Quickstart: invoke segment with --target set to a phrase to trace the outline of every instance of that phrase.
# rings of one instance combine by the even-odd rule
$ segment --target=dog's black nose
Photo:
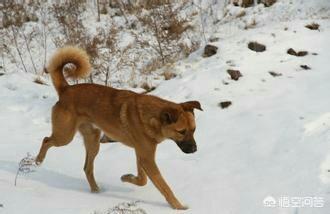
[[[196,141],[183,141],[179,142],[176,142],[176,143],[181,150],[185,153],[190,154],[188,153],[193,153],[197,151],[197,146],[195,142]]]
[[[197,147],[196,144],[194,144],[191,149],[191,153],[193,153],[197,151]]]
[[[197,151],[197,147],[196,144],[190,144],[186,146],[185,146],[182,148],[181,148],[183,152],[187,154],[196,152]]]

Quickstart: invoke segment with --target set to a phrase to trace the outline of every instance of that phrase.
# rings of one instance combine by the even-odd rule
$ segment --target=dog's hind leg
[[[94,167],[94,160],[96,156],[98,153],[100,144],[99,142],[101,133],[99,129],[95,128],[90,124],[86,123],[83,124],[79,126],[79,130],[83,137],[86,151],[86,155],[84,167],[84,170],[92,192],[99,192],[99,188],[95,180],[93,171]]]
[[[38,165],[42,163],[44,159],[49,148],[54,147],[52,146],[58,147],[66,145],[71,142],[73,138],[76,131],[76,120],[74,115],[68,110],[62,107],[61,107],[59,103],[58,103],[53,107],[52,112],[52,134],[50,137],[46,137],[44,138],[38,155],[37,154],[36,162]]]
[[[143,186],[146,185],[147,181],[147,176],[143,168],[142,167],[140,158],[139,158],[137,154],[136,158],[137,166],[137,172],[138,172],[137,176],[136,176],[132,174],[126,174],[121,177],[122,182],[128,182],[139,186]]]

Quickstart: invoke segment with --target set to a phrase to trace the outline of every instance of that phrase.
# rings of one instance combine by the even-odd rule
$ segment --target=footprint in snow
[[[28,107],[23,105],[11,105],[13,106],[8,106],[7,109],[11,111],[18,112],[26,112],[28,111]]]
[[[16,86],[13,84],[7,83],[5,86],[8,90],[15,91],[17,90],[17,86]]]
[[[325,160],[321,163],[320,168],[321,172],[319,176],[319,177],[322,182],[322,183],[326,184],[330,184],[330,155],[328,155]]]
[[[321,116],[314,120],[306,124],[305,125],[304,127],[305,131],[305,135],[309,136],[317,134],[330,130],[330,112],[326,113],[321,115]]]

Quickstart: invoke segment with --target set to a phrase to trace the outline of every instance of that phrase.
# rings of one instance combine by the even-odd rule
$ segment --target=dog
[[[86,153],[84,170],[92,192],[98,192],[99,188],[95,180],[93,170],[94,160],[99,151],[101,130],[111,139],[122,143],[135,149],[137,168],[137,175],[126,174],[121,177],[122,181],[141,186],[145,185],[148,177],[162,194],[173,209],[186,209],[175,196],[163,178],[155,162],[155,154],[157,145],[166,139],[172,139],[184,153],[193,153],[197,151],[197,147],[194,137],[195,128],[194,109],[202,110],[200,103],[196,100],[177,104],[151,95],[135,93],[127,90],[120,90],[96,84],[83,84],[69,85],[65,77],[70,77],[74,79],[85,77],[89,74],[91,67],[87,53],[83,50],[76,47],[69,46],[57,50],[51,58],[47,68],[59,97],[58,102],[52,107],[52,135],[44,138],[39,153],[36,158],[36,163],[41,165],[49,148],[63,146],[69,144],[78,130],[83,137]],[[75,68],[64,65],[74,64]]]

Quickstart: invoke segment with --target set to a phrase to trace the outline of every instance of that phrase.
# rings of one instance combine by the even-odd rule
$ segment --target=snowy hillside
[[[301,0],[291,1],[282,0],[267,8],[260,5],[249,8],[227,6],[227,16],[207,31],[214,40],[211,44],[218,47],[218,54],[203,59],[203,47],[186,59],[178,62],[173,67],[178,76],[168,81],[162,81],[152,94],[174,101],[200,100],[204,111],[196,113],[196,128],[195,136],[199,151],[190,155],[183,154],[172,141],[167,141],[159,146],[157,152],[157,162],[164,177],[178,198],[190,208],[185,211],[173,211],[150,181],[143,188],[120,182],[120,175],[136,172],[134,151],[118,143],[101,145],[101,150],[95,161],[95,176],[101,188],[101,193],[91,194],[83,170],[85,153],[81,138],[78,134],[72,143],[64,147],[50,149],[44,163],[33,172],[19,175],[15,187],[14,183],[19,161],[29,152],[33,155],[37,154],[43,137],[50,134],[50,111],[57,99],[57,95],[50,81],[45,85],[33,83],[34,75],[17,72],[13,69],[0,77],[0,213],[7,214],[31,213],[36,214],[90,214],[95,211],[102,213],[122,202],[140,201],[137,205],[148,213],[237,214],[328,214],[330,209],[330,101],[329,94],[330,88],[330,2],[326,0]],[[265,52],[253,52],[247,46],[252,40],[267,46]],[[228,76],[227,69],[239,70],[242,75],[236,82]],[[299,51],[309,51],[306,56],[294,56],[286,53],[289,48]],[[310,30],[304,26],[314,23],[319,24],[319,30]],[[222,109],[218,104],[223,101],[231,101],[232,105]]]

